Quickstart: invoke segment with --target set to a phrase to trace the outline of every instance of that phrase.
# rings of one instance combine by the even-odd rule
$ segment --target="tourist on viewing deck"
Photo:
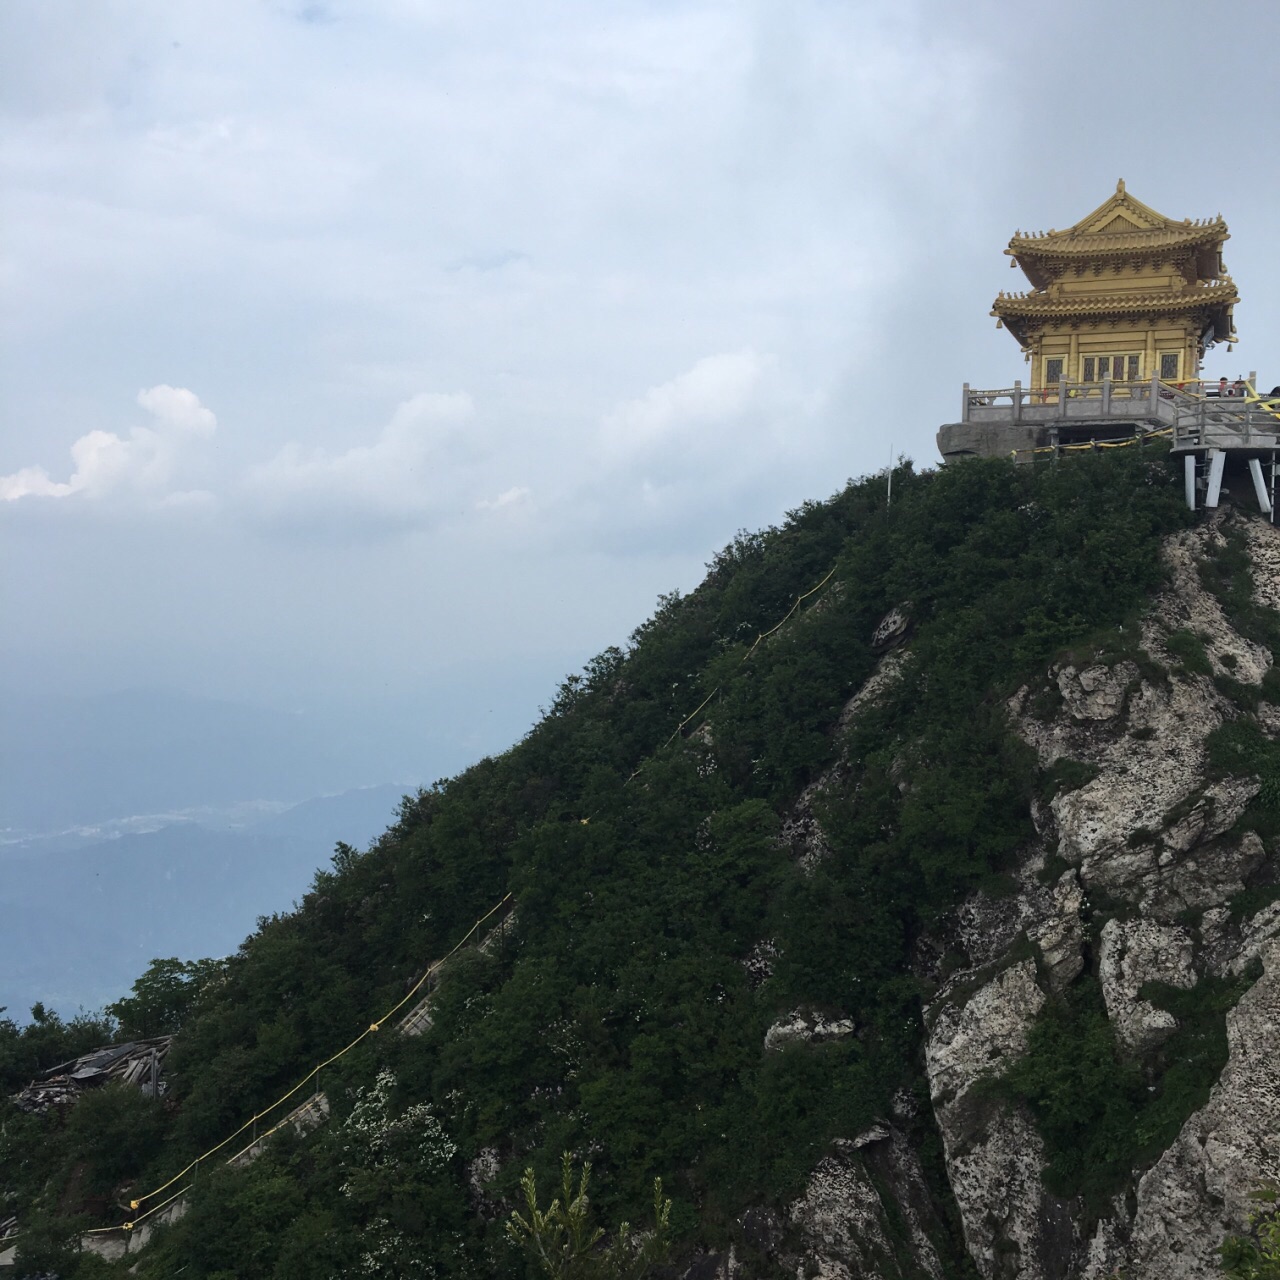
[[[1228,383],[1226,377],[1222,376],[1218,384],[1217,395],[1220,397],[1225,397],[1229,394]]]
[[[1238,377],[1233,387],[1231,394],[1240,397],[1244,397],[1246,393],[1246,385],[1243,379]]]

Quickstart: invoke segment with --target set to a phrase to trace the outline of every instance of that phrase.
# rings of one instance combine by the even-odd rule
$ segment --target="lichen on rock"
[[[1099,964],[1099,976],[1107,1012],[1120,1045],[1131,1054],[1143,1054],[1159,1045],[1179,1027],[1175,1016],[1138,995],[1149,981],[1191,989],[1198,979],[1192,964],[1194,943],[1187,929],[1142,919],[1126,920],[1110,919],[1102,929]]]

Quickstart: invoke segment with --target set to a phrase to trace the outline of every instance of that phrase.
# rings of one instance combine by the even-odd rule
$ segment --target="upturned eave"
[[[1047,323],[1094,323],[1107,320],[1149,319],[1160,315],[1183,316],[1200,312],[1222,338],[1234,336],[1231,309],[1240,299],[1234,283],[1228,279],[1179,292],[1142,294],[1120,293],[1083,298],[1054,298],[1038,291],[1024,294],[999,294],[989,314],[999,320],[1024,347],[1032,332]]]
[[[1230,278],[1177,292],[1125,293],[1059,298],[1037,291],[1026,293],[1002,293],[997,296],[991,314],[1002,318],[1014,315],[1040,315],[1056,318],[1094,318],[1118,315],[1181,313],[1203,307],[1222,307],[1234,305],[1240,297]]]

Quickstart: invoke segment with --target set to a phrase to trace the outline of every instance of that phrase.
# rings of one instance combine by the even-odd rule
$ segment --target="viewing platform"
[[[1016,381],[1012,388],[978,389],[963,385],[960,421],[940,427],[937,444],[945,462],[970,457],[1012,457],[1024,463],[1082,449],[1105,449],[1161,440],[1186,459],[1188,505],[1216,506],[1224,479],[1248,472],[1263,512],[1273,514],[1280,449],[1280,398],[1256,393],[1256,374],[1247,381],[1223,387],[1220,382],[1165,382],[1158,378],[1141,381],[1061,382],[1046,388],[1026,388]]]

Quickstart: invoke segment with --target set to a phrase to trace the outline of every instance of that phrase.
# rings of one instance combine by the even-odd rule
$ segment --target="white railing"
[[[964,384],[962,398],[962,421],[1020,420],[1025,417],[1037,421],[1076,417],[1089,418],[1114,414],[1127,418],[1147,414],[1171,421],[1172,413],[1160,409],[1183,394],[1176,386],[1151,379],[1142,381],[1114,381],[1109,379],[1098,382],[1063,381],[1043,386],[1024,386],[1019,381],[1009,388],[983,389]]]

